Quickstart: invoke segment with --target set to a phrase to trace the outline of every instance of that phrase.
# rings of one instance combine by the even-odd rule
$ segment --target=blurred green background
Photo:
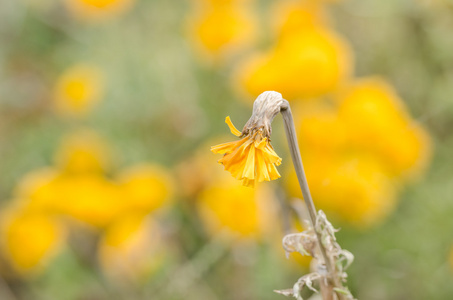
[[[298,196],[280,116],[274,120],[272,144],[283,160],[280,180],[260,183],[255,189],[243,187],[215,162],[221,156],[208,152],[211,145],[234,140],[223,120],[229,115],[240,130],[251,114],[253,100],[263,91],[276,90],[291,102],[307,174],[316,207],[323,210],[336,228],[339,245],[353,253],[356,259],[348,271],[348,286],[357,299],[453,299],[453,134],[453,39],[453,2],[449,0],[378,1],[374,0],[191,0],[181,1],[141,0],[1,0],[0,5],[0,181],[0,299],[282,299],[272,290],[290,287],[310,269],[308,259],[292,256],[287,261],[281,245],[285,224],[290,224],[293,232],[301,229],[278,207]]]

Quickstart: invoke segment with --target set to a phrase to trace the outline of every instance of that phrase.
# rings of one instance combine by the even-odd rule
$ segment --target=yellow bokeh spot
[[[60,171],[64,173],[76,174],[91,173],[101,173],[107,171],[110,164],[110,153],[108,145],[103,139],[94,132],[87,130],[79,130],[65,137],[62,142],[56,154],[56,164]]]
[[[43,214],[31,213],[20,211],[15,211],[11,212],[7,212],[2,216],[1,229],[1,235],[2,249],[9,260],[13,268],[20,273],[28,273],[36,270],[43,266],[60,248],[65,236],[65,233],[60,224],[53,219]]]
[[[62,197],[62,214],[67,216],[71,219],[99,228],[107,226],[118,218],[122,213],[127,203],[121,189],[118,185],[102,176],[98,175],[88,175],[72,176],[63,177],[59,180],[58,187]]]
[[[79,64],[81,65],[76,65],[67,70],[61,75],[56,84],[54,99],[57,112],[63,115],[75,116],[79,117],[87,115],[100,101],[104,92],[104,80],[102,72],[97,68],[91,65]]]
[[[110,6],[115,5],[116,2],[118,2],[118,0],[80,0],[81,3],[83,3],[88,6],[92,6],[98,8],[105,8]]]
[[[233,178],[219,180],[208,187],[200,194],[197,205],[200,216],[205,225],[208,232],[213,235],[221,232],[226,231],[244,238],[260,238],[265,234],[269,234],[272,230],[279,229],[275,225],[277,222],[273,213],[272,192],[262,185],[254,189],[252,189],[239,185]]]
[[[343,151],[344,147],[348,147],[348,134],[347,129],[338,117],[337,111],[331,106],[316,103],[312,105],[304,105],[295,109],[295,117],[300,120],[298,128],[298,138],[303,141],[304,144],[309,145],[311,150],[330,155]],[[307,147],[303,147],[300,151],[305,152]]]
[[[289,254],[289,259],[288,257],[289,262],[287,264],[291,265],[293,269],[302,269],[300,268],[308,269],[313,258],[310,256],[300,254],[302,253],[295,252],[293,252]]]
[[[221,60],[248,46],[253,42],[256,28],[254,16],[244,6],[226,5],[221,5],[208,8],[204,8],[192,15],[188,20],[189,36],[194,45],[200,54],[201,58],[205,59],[209,58],[215,61]]]
[[[68,10],[77,18],[82,20],[91,21],[98,21],[103,20],[120,15],[120,14],[124,13],[132,7],[136,0],[65,0],[67,5]]]
[[[143,164],[127,169],[121,173],[118,180],[126,198],[128,209],[147,212],[151,212],[165,205],[170,200],[173,193],[173,184],[170,174],[163,168],[155,165],[147,164]]]
[[[394,175],[398,176],[402,175],[409,178],[423,172],[426,168],[431,156],[431,144],[428,135],[424,129],[411,119],[403,103],[390,86],[380,79],[365,79],[356,83],[339,97],[339,116],[350,135],[350,145],[364,150],[382,158],[383,162]]]
[[[429,162],[431,151],[431,143],[427,133],[416,123],[411,118],[403,103],[389,85],[378,79],[364,79],[356,82],[338,93],[335,101],[330,103],[311,103],[295,109],[299,140],[307,172],[310,189],[317,207],[329,211],[329,215],[360,227],[364,227],[378,223],[394,209],[398,188],[415,176],[423,173]],[[294,196],[301,197],[295,174],[292,174],[288,183],[290,192]]]
[[[30,172],[23,177],[15,188],[15,196],[23,202],[22,204],[31,210],[49,213],[59,213],[63,200],[58,184],[60,176],[57,170],[52,168],[43,168]]]
[[[130,280],[134,281],[142,279],[157,269],[163,261],[164,256],[164,248],[161,234],[156,224],[149,219],[145,219],[142,215],[136,215],[132,214],[117,221],[107,228],[100,242],[98,251],[98,255],[103,271],[118,281]]]
[[[396,188],[386,174],[377,160],[357,154],[350,158],[330,158],[320,155],[313,154],[305,157],[304,161],[309,185],[316,207],[323,210],[336,219],[353,225],[359,228],[366,228],[383,220],[393,209],[396,202]],[[289,191],[292,196],[302,198],[296,175],[291,171],[287,183]]]
[[[289,1],[278,1],[271,9],[273,17],[273,26],[278,36],[282,36],[294,33],[303,30],[320,28],[328,24],[328,20],[323,3],[320,1],[315,1],[291,0]]]
[[[236,71],[234,77],[239,88],[254,97],[258,96],[264,90],[275,90],[281,92],[287,100],[304,99],[319,96],[334,91],[347,79],[352,65],[348,45],[338,36],[329,30],[320,28],[308,28],[282,37],[274,48],[263,54],[254,54],[243,62]]]

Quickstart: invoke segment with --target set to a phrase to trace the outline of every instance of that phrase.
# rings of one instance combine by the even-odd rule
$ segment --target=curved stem
[[[300,152],[298,144],[294,122],[288,101],[285,100],[281,106],[281,112],[284,122],[286,134],[293,163],[299,183],[305,203],[306,203],[313,228],[316,234],[319,248],[322,255],[329,275],[333,281],[336,287],[341,287],[341,284],[336,277],[334,267],[333,267],[326,250],[323,244],[322,245],[321,234],[316,229],[316,219],[317,213],[310,192],[303,166]],[[341,300],[341,296],[337,294]]]

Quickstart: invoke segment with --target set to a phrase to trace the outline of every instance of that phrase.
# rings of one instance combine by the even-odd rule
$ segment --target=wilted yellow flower
[[[98,102],[100,102],[104,92],[104,81],[102,72],[94,66],[81,64],[72,67],[64,72],[58,80],[56,85],[54,98],[57,111],[64,115],[79,116],[83,116],[90,112]]]
[[[136,281],[145,278],[150,275],[161,265],[166,254],[165,249],[158,225],[142,215],[138,215],[132,214],[117,221],[107,228],[100,242],[98,253],[99,260],[104,271],[114,279],[124,283],[124,280]]]
[[[227,117],[226,122],[230,129],[231,133],[239,137],[245,136],[238,141],[226,143],[211,147],[212,152],[225,155],[218,162],[224,165],[225,170],[229,171],[235,178],[242,181],[244,186],[254,186],[256,182],[268,181],[278,179],[280,175],[277,170],[276,166],[280,165],[282,160],[275,152],[270,142],[270,137],[265,134],[261,128],[255,129],[242,133],[234,127],[229,117]]]
[[[210,234],[215,235],[225,230],[244,238],[259,238],[275,230],[276,219],[274,213],[277,210],[273,207],[272,198],[272,191],[264,185],[256,189],[249,189],[239,185],[231,178],[221,179],[204,189],[201,193],[198,199],[197,206],[201,218]]]
[[[237,69],[233,77],[235,82],[240,89],[253,96],[257,96],[264,90],[275,90],[284,94],[287,100],[303,99],[315,97],[332,92],[340,86],[348,77],[351,69],[352,61],[347,44],[333,32],[322,27],[316,28],[310,27],[303,30],[298,30],[282,36],[275,47],[264,53],[254,54],[243,61]]]
[[[72,14],[76,17],[80,19],[92,21],[104,20],[104,19],[117,16],[126,11],[134,4],[135,0],[65,0],[68,8]]]
[[[62,141],[58,150],[55,156],[56,164],[60,172],[73,174],[92,173],[100,173],[104,172],[108,169],[110,162],[110,151],[107,143],[99,136],[95,132],[87,130],[78,130],[65,137]]]
[[[29,273],[38,269],[43,266],[51,257],[57,253],[60,248],[65,237],[65,232],[58,222],[44,214],[28,212],[14,209],[3,214],[1,224],[1,235],[0,239],[3,253],[8,259],[14,269],[21,273]]]
[[[124,200],[127,204],[127,209],[147,212],[151,212],[163,206],[171,197],[173,193],[173,189],[172,178],[166,170],[159,166],[148,164],[137,165],[122,172],[119,177],[118,181],[120,186],[124,193]]]
[[[339,96],[339,115],[348,132],[350,145],[381,157],[382,161],[392,173],[398,176],[402,175],[409,178],[423,172],[427,166],[431,155],[431,145],[429,137],[425,130],[411,118],[404,104],[389,85],[380,79],[365,79],[357,82]]]
[[[229,5],[219,2],[211,6],[203,7],[189,18],[188,24],[190,41],[191,40],[203,59],[210,58],[214,60],[220,60],[240,50],[249,45],[253,42],[256,28],[254,15],[248,9],[242,5]]]

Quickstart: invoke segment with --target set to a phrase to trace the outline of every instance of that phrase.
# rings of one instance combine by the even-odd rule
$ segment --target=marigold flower
[[[74,16],[80,19],[92,21],[103,20],[112,17],[116,16],[128,10],[133,4],[136,0],[66,0],[67,7]]]
[[[232,134],[243,138],[238,141],[230,142],[211,147],[212,152],[225,155],[218,162],[237,179],[242,181],[244,186],[254,186],[256,182],[268,181],[277,179],[281,177],[276,167],[280,165],[282,160],[276,153],[270,143],[270,138],[269,133],[266,133],[263,128],[258,128],[248,129],[242,132],[235,128],[228,116],[225,121],[229,127]]]
[[[89,65],[80,64],[72,67],[64,72],[62,76],[58,80],[56,86],[54,99],[57,112],[63,115],[66,115],[80,117],[85,115],[90,112],[101,99],[104,91],[104,80],[102,72],[96,67]]]

